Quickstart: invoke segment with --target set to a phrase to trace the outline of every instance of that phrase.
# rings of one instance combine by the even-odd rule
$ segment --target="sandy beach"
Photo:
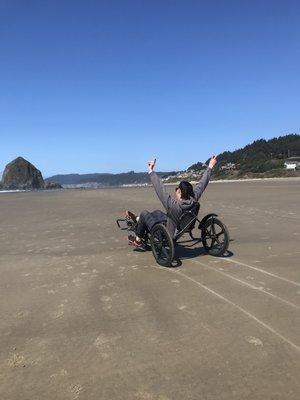
[[[300,180],[268,180],[209,184],[201,202],[200,216],[215,211],[227,225],[232,239],[230,243],[231,257],[217,259],[206,255],[200,244],[182,243],[176,250],[183,264],[177,268],[164,268],[156,266],[151,252],[137,252],[128,247],[124,233],[118,230],[115,221],[128,208],[135,212],[161,208],[152,188],[134,188],[40,192],[3,193],[0,197],[0,398],[4,400],[64,400],[68,399],[101,400],[192,400],[236,399],[299,400],[300,386],[300,245]]]

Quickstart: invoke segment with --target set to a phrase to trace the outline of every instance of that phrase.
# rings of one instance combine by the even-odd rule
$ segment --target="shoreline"
[[[237,182],[264,181],[286,181],[291,180],[296,181],[300,181],[300,177],[272,177],[266,178],[250,178],[232,179],[214,180],[210,182],[218,183],[218,182],[222,183],[227,182]]]
[[[211,180],[210,183],[220,183],[243,182],[262,181],[299,181],[300,183],[300,177],[272,177],[268,178],[249,178],[233,179],[229,179]],[[178,185],[180,181],[169,183],[164,183],[165,185],[170,186]],[[190,181],[191,184],[194,185],[198,183],[198,181]]]
[[[64,188],[60,189],[24,190],[0,190],[0,194],[3,193],[10,193],[43,192],[65,191],[74,190],[87,190],[110,189],[114,189],[139,188],[152,187],[152,184],[137,184],[135,185],[109,186],[94,188],[83,188],[85,187],[77,188]],[[300,177],[272,177],[268,178],[253,178],[231,179],[211,180],[209,184],[216,183],[238,183],[245,182],[268,181],[289,181],[300,182]],[[179,181],[175,182],[169,183],[164,183],[165,186],[176,186],[181,182]],[[198,183],[198,181],[192,181],[190,182],[193,186]]]

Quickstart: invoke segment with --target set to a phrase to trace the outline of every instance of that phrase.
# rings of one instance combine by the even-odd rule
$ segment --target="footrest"
[[[124,230],[128,230],[128,220],[124,219],[117,219],[116,222],[119,228],[119,229]]]
[[[117,226],[118,224],[119,229],[124,230],[134,230],[135,224],[134,222],[128,219],[124,218],[116,220]]]

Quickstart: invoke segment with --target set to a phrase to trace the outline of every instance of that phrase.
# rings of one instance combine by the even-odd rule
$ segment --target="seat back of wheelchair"
[[[194,229],[196,221],[197,221],[198,215],[200,208],[200,203],[196,202],[194,208],[188,211],[184,212],[180,219],[179,220],[175,233],[174,238],[175,241],[179,239],[180,237],[186,233],[190,232]]]

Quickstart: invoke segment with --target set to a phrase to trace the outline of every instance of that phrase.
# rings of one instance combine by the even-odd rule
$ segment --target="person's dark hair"
[[[194,196],[193,186],[187,181],[181,181],[179,185],[179,189],[181,190],[181,198],[185,200],[191,199],[189,198]]]

